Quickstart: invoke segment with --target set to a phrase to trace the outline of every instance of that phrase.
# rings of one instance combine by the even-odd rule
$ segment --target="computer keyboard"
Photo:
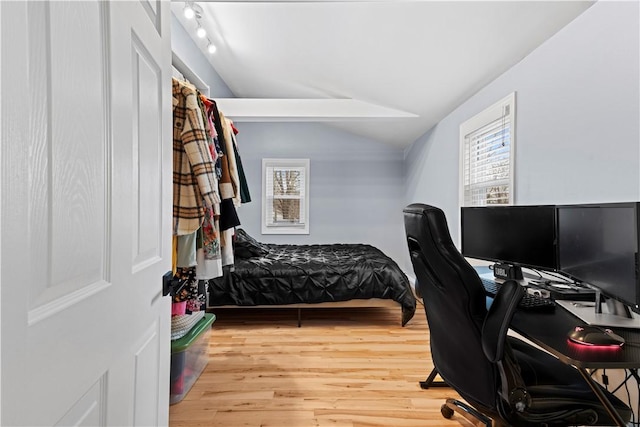
[[[554,301],[529,294],[525,294],[518,304],[518,309],[545,312],[549,312],[555,310],[556,305]],[[488,296],[494,297],[497,293],[501,285],[493,280],[481,277],[481,281]]]

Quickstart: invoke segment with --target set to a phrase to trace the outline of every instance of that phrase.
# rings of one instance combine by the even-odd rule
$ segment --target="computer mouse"
[[[577,343],[585,345],[598,346],[622,346],[625,342],[624,338],[614,333],[611,329],[590,325],[584,326],[577,326],[568,333],[568,338]]]

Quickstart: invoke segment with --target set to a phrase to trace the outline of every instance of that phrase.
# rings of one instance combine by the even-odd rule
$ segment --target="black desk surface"
[[[553,313],[539,313],[528,311],[516,311],[511,324],[511,329],[553,354],[565,363],[582,368],[640,368],[640,330],[617,328],[612,328],[615,333],[625,338],[626,343],[621,347],[591,347],[575,343],[568,339],[567,335],[575,326],[586,325],[583,321],[571,314],[561,306],[557,306]]]
[[[514,315],[511,325],[511,329],[556,356],[563,362],[581,368],[640,368],[640,329],[610,328],[617,334],[625,338],[626,343],[621,347],[604,348],[600,347],[591,347],[575,343],[569,340],[567,334],[577,326],[583,326],[587,324],[558,304],[554,312],[548,313],[518,310]],[[477,267],[479,274],[486,273],[488,269]]]

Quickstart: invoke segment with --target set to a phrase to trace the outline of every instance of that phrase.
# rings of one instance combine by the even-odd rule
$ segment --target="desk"
[[[588,348],[572,342],[567,338],[567,333],[576,326],[586,325],[583,321],[576,317],[560,306],[552,313],[541,313],[522,311],[516,312],[511,323],[511,329],[555,356],[563,362],[577,368],[580,373],[606,408],[609,413],[616,421],[619,426],[626,426],[623,421],[587,371],[588,368],[621,369],[640,368],[640,330],[615,328],[615,332],[625,338],[627,343],[620,348],[604,349]]]
[[[627,369],[640,368],[640,329],[611,328],[626,340],[626,344],[620,348],[602,349],[595,349],[571,342],[567,337],[568,332],[577,326],[586,326],[585,322],[572,314],[558,304],[554,312],[546,313],[520,310],[516,311],[510,325],[511,329],[556,357],[564,363],[576,367],[579,372],[618,425],[622,427],[626,425],[586,369]],[[479,275],[486,276],[491,271],[486,267],[475,266]]]

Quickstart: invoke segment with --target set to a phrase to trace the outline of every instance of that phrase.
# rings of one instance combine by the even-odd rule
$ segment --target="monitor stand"
[[[627,306],[620,302],[611,298],[606,299],[598,292],[596,296],[596,302],[560,300],[555,300],[556,304],[560,305],[575,316],[590,325],[603,326],[617,328],[640,328],[640,315],[630,310]]]
[[[605,313],[629,319],[633,319],[632,313],[628,306],[618,301],[611,298],[605,298],[600,291],[596,291],[595,307],[595,311],[597,314],[601,314]],[[605,305],[605,310],[603,313],[603,302]]]

